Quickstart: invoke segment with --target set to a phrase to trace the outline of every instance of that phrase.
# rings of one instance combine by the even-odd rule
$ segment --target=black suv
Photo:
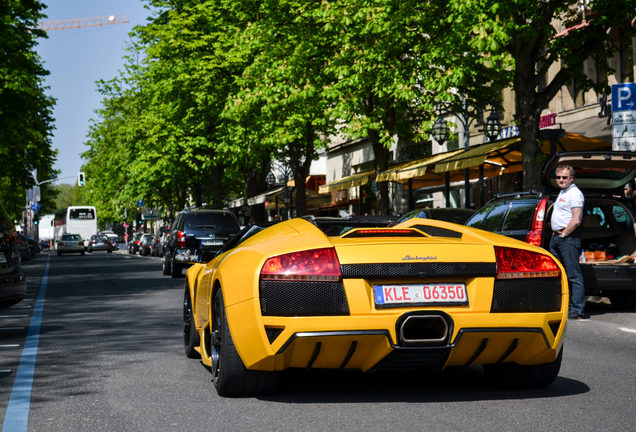
[[[163,250],[163,275],[170,275],[175,278],[180,276],[183,268],[187,268],[196,263],[209,261],[229,238],[233,237],[240,229],[239,223],[234,215],[230,212],[220,210],[200,209],[187,209],[179,212],[166,237]]]
[[[587,151],[555,154],[544,165],[542,174],[544,191],[501,195],[490,201],[469,219],[465,225],[515,238],[548,249],[552,233],[550,222],[554,201],[560,190],[556,183],[555,169],[558,164],[570,164],[576,171],[574,182],[584,195],[585,201],[581,226],[582,248],[588,252],[605,251],[606,260],[580,262],[587,295],[602,295],[609,298],[614,308],[628,310],[636,307],[636,265],[633,260],[636,253],[636,239],[634,227],[636,222],[636,203],[630,199],[623,197],[623,186],[636,175],[636,153],[618,151],[592,152]]]
[[[26,291],[26,280],[21,267],[21,262],[20,251],[18,245],[18,234],[12,221],[1,202],[0,203],[0,306],[13,304],[23,299]]]

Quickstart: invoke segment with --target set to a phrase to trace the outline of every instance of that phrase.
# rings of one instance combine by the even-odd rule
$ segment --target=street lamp
[[[470,110],[465,99],[461,105],[448,105],[448,109],[440,109],[441,103],[438,103],[437,110],[440,114],[433,126],[432,131],[432,135],[441,146],[447,141],[450,135],[450,130],[443,116],[453,115],[460,121],[463,127],[463,139],[465,151],[468,151],[470,146],[470,139],[469,130],[470,126],[480,113],[479,108],[485,105],[492,105],[492,103],[485,103],[480,105],[476,108]],[[491,113],[487,119],[485,127],[483,130],[486,136],[491,141],[495,140],[501,129],[501,124],[494,108],[492,108]],[[469,168],[465,168],[465,208],[470,208],[470,172]]]

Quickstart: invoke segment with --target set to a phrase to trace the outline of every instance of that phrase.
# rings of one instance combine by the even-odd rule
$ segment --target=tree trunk
[[[315,132],[312,125],[308,123],[306,129],[305,138],[304,142],[297,140],[291,143],[289,148],[290,160],[290,167],[292,171],[296,190],[295,205],[297,216],[300,217],[307,215],[307,204],[305,183],[306,179],[310,172],[310,169],[314,154],[314,148]],[[305,147],[304,161],[301,162],[302,146]]]
[[[375,160],[375,168],[376,174],[387,170],[388,168],[389,157],[390,151],[380,141],[380,136],[377,130],[369,129],[368,134],[370,140],[373,148]],[[376,213],[380,215],[390,215],[389,194],[388,182],[376,182]]]
[[[256,168],[250,168],[246,170],[246,193],[248,198],[253,197],[266,192],[267,188],[266,177],[268,170],[262,167],[269,167],[270,159],[262,159]],[[260,203],[250,206],[250,217],[256,222],[262,222],[267,220],[267,217],[264,204]]]

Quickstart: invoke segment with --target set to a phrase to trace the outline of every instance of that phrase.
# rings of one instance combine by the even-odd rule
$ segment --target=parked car
[[[544,186],[544,192],[535,191],[500,195],[491,200],[467,221],[465,225],[515,238],[548,250],[552,232],[550,224],[554,201],[559,191],[555,178],[555,169],[558,164],[565,163],[574,167],[576,173],[574,182],[584,195],[585,201],[580,230],[583,249],[589,252],[604,251],[606,260],[580,262],[584,280],[586,295],[607,296],[614,308],[627,310],[636,308],[636,265],[633,258],[636,254],[636,240],[634,226],[636,222],[635,202],[623,196],[623,185],[636,176],[636,153],[607,151],[559,153],[553,156],[544,165],[542,174]]]
[[[51,245],[51,240],[47,239],[45,239],[40,241],[40,246],[42,250],[46,249],[46,250],[50,249]]]
[[[0,306],[8,305],[16,303],[23,299],[26,292],[26,278],[22,270],[21,263],[21,255],[18,243],[18,234],[12,220],[1,202],[0,203],[0,302]]]
[[[221,248],[226,241],[237,233],[240,229],[239,223],[233,213],[221,210],[199,209],[187,209],[178,213],[166,239],[164,247],[163,268],[163,275],[170,275],[174,278],[181,276],[183,269],[203,260],[210,260],[206,256],[211,257]]]
[[[22,260],[27,261],[31,259],[32,255],[31,249],[27,238],[24,234],[17,232],[17,239],[19,251]]]
[[[153,235],[149,233],[144,233],[141,237],[139,241],[139,253],[142,257],[143,256],[149,255],[151,250],[152,242]]]
[[[57,242],[57,255],[60,256],[64,253],[80,253],[82,256],[85,255],[85,247],[84,242],[82,238],[79,234],[72,234],[68,233],[62,235],[61,239]]]
[[[130,254],[134,254],[138,252],[139,250],[139,242],[143,233],[139,232],[134,234],[131,238],[128,243],[128,253]]]
[[[31,237],[26,237],[31,254],[32,257],[38,254],[41,250],[39,243],[33,238]]]
[[[151,249],[150,256],[163,256],[163,243],[167,234],[169,231],[169,227],[163,226],[165,227],[160,227],[157,231],[153,236]]]
[[[294,219],[282,222],[250,225],[230,239],[210,262],[194,264],[187,272],[182,306],[185,356],[198,359],[211,370],[213,383],[220,396],[238,396],[275,391],[281,371],[287,368],[321,368],[369,371],[442,369],[454,366],[482,365],[487,379],[496,386],[538,388],[550,385],[558,375],[562,360],[568,308],[568,284],[562,265],[545,250],[522,242],[451,223],[427,219],[412,219],[390,228],[354,228],[339,236],[326,236],[321,221]]]
[[[400,218],[398,222],[403,222],[413,218],[433,219],[455,223],[462,225],[477,211],[473,209],[453,208],[430,208],[428,209],[417,209],[407,213]]]
[[[89,239],[87,250],[89,254],[95,251],[106,251],[111,254],[114,249],[110,239],[107,235],[103,234],[96,234],[91,236],[90,241]]]

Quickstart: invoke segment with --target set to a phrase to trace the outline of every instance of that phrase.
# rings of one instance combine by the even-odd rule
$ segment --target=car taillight
[[[90,242],[89,240],[89,245],[92,245],[93,244],[92,239]]]
[[[540,201],[535,211],[531,230],[526,237],[526,242],[532,245],[541,246],[542,242],[545,213],[546,208],[547,198],[540,199]]]
[[[83,241],[79,241],[77,244],[80,246],[83,246],[84,244],[84,242]]]
[[[177,234],[176,239],[176,246],[179,247],[186,247],[185,234],[185,232],[181,231],[180,230]]]
[[[65,244],[61,242],[58,242],[58,246],[64,246]]]
[[[340,281],[341,277],[340,265],[334,248],[326,248],[296,252],[268,258],[261,270],[261,279],[265,280],[312,281]]]
[[[556,263],[550,256],[535,252],[519,249],[495,246],[495,251],[497,267],[497,279],[533,278],[540,277],[560,277],[561,273],[560,269]]]

